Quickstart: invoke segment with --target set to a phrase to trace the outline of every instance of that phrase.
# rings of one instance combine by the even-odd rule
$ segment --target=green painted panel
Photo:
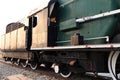
[[[118,8],[120,8],[120,0],[115,0],[117,3]]]
[[[60,29],[60,31],[63,31],[71,29],[77,28],[77,26],[75,22],[76,19],[74,18],[75,19],[70,19],[62,22],[58,25],[61,26]]]
[[[117,18],[115,16],[111,16],[87,22],[79,24],[80,25],[76,25],[76,24],[75,20],[71,20],[73,19],[82,18],[82,17],[91,16],[105,12],[117,9],[118,5],[117,7],[117,2],[114,0],[58,0],[60,4],[59,11],[60,11],[59,22],[60,20],[59,24],[58,39],[56,40],[61,41],[63,41],[70,40],[71,36],[75,33],[79,33],[83,36],[85,37],[83,38],[91,38],[107,36],[111,36],[114,32],[115,27],[114,25],[116,24]],[[99,44],[104,43],[104,40],[95,40],[91,41],[85,41],[86,44]],[[57,45],[70,45],[69,41],[68,43],[61,43]],[[73,28],[75,29],[70,29]],[[64,31],[65,30],[67,31]]]

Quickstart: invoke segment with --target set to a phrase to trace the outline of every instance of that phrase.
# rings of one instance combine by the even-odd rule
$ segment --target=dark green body
[[[58,0],[60,4],[59,11],[60,11],[59,20],[59,26],[57,42],[62,41],[66,41],[71,39],[71,35],[72,36],[76,33],[81,33],[79,34],[85,37],[83,38],[92,38],[108,36],[112,36],[114,33],[115,28],[117,23],[117,19],[114,15],[112,16],[107,17],[94,20],[79,24],[76,24],[75,20],[78,18],[80,18],[90,16],[96,15],[101,13],[114,10],[118,8],[118,4],[116,4],[119,2],[120,4],[120,1],[118,0],[119,1],[117,2],[118,1],[112,0]],[[101,44],[105,42],[105,40],[104,39],[101,39],[97,40],[93,40],[85,41],[85,44]],[[56,45],[62,46],[65,45],[70,45],[70,44],[69,40],[68,42],[61,42]]]

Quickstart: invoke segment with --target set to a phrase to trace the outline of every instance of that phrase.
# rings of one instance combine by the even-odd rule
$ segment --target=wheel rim
[[[24,68],[27,67],[28,64],[27,61],[23,61],[21,64]]]
[[[112,51],[109,56],[108,63],[108,68],[112,78],[114,79],[112,80],[117,80],[119,78],[120,80],[120,73],[117,73],[116,68],[117,65],[116,65],[118,58],[118,57],[120,53],[119,51]]]
[[[18,66],[20,63],[20,59],[18,59],[15,64]]]
[[[72,72],[61,72],[60,75],[65,78],[67,78],[71,76]]]
[[[6,61],[9,59],[6,57],[5,60]]]
[[[14,64],[14,61],[12,57],[11,59],[11,63]]]
[[[31,69],[33,70],[37,69],[38,65],[38,63],[36,62],[31,62],[30,65]]]

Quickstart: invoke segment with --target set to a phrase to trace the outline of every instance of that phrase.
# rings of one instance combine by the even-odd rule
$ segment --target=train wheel
[[[5,61],[8,61],[8,57],[7,58],[6,56]]]
[[[70,77],[72,72],[66,71],[64,71],[60,73],[61,76],[65,78],[66,78]]]
[[[6,57],[5,56],[4,61],[7,61],[9,59]]]
[[[16,63],[14,63],[18,66],[20,63],[20,59],[17,59]]]
[[[120,59],[119,61],[120,58],[119,57],[120,51],[112,51],[109,56],[108,63],[108,68],[112,78],[114,79],[112,80],[119,80],[120,78],[120,65],[119,67],[120,63]]]
[[[60,75],[65,78],[67,78],[71,76],[72,72],[70,71],[69,70],[67,66],[64,66],[60,67]]]
[[[31,61],[30,66],[32,70],[36,70],[38,66],[38,63],[36,62],[32,62]]]
[[[25,67],[23,68],[27,67],[28,63],[28,60],[23,61],[21,63],[22,67]]]
[[[14,63],[14,61],[12,57],[11,60],[10,60],[13,65]]]

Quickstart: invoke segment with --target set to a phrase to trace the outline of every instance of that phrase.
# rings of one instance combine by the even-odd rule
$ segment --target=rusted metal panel
[[[38,39],[37,34],[33,33],[32,36],[33,36],[32,39],[32,47],[37,47],[37,43],[38,43],[37,39],[37,37]]]
[[[5,36],[5,51],[6,51],[10,50],[10,46],[11,40],[10,42],[11,34],[12,33],[7,33]]]
[[[31,57],[31,53],[25,52],[5,52],[7,53],[3,53],[3,57],[10,57],[15,58],[26,59],[30,59]]]
[[[22,27],[18,29],[13,31],[6,34],[1,37],[1,48],[4,52],[4,50],[6,51],[10,51],[23,50],[21,51],[25,50],[25,34],[26,36],[24,29],[24,27]]]
[[[0,45],[0,49],[3,50],[4,50],[5,46],[5,35],[2,35],[1,38]]]
[[[20,28],[19,28],[17,32],[17,50],[23,49],[21,50],[25,49],[25,34],[24,27]]]
[[[17,30],[15,30],[11,32],[10,44],[10,48],[12,51],[16,50],[17,46]],[[22,37],[21,36],[21,38],[22,38]]]
[[[40,32],[42,33],[38,33],[38,37],[39,35],[38,40],[38,44],[39,42],[38,47],[47,47],[47,32]]]
[[[47,13],[48,15],[47,10],[48,12],[47,8],[43,10],[36,14],[38,17],[38,22],[37,26],[33,28],[32,39],[32,48],[43,47],[47,47]]]

